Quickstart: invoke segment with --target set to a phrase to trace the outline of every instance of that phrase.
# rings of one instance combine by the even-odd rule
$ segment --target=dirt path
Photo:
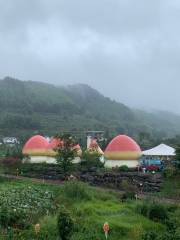
[[[7,174],[0,174],[0,177],[2,177],[12,180],[26,180],[31,181],[35,183],[49,184],[56,185],[62,185],[64,182],[60,180],[50,180],[42,179],[32,178],[20,176],[11,175]]]
[[[2,177],[13,180],[27,180],[36,183],[48,184],[55,185],[63,185],[64,183],[63,181],[59,180],[50,180],[42,179],[32,178],[20,176],[11,175],[7,174],[0,174],[0,177]],[[142,193],[138,195],[138,199],[143,200],[147,200],[151,199],[153,201],[160,203],[171,204],[175,204],[180,205],[180,199],[165,198],[163,197],[154,196],[153,194],[149,193]],[[126,193],[122,191],[115,190],[115,191],[124,194],[122,193]],[[106,190],[107,188],[102,187]],[[108,191],[109,189],[108,187]],[[112,188],[111,190],[113,190]]]

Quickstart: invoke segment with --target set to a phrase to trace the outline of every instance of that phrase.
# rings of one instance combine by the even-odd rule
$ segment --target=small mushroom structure
[[[104,153],[97,142],[96,139],[92,139],[90,144],[87,150],[91,153],[92,151],[92,153],[95,152],[99,154],[101,156],[105,155],[104,154]]]

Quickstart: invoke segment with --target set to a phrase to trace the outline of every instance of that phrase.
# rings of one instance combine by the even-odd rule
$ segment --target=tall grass
[[[91,200],[91,196],[88,191],[88,185],[77,181],[69,181],[71,182],[67,182],[63,187],[63,188],[62,192],[64,196],[68,199],[72,201],[86,201]]]

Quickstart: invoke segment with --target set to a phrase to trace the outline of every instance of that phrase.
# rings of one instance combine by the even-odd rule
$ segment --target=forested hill
[[[44,83],[29,81],[21,81],[7,77],[0,81],[0,136],[16,136],[20,137],[37,133],[52,135],[60,132],[69,131],[76,134],[89,130],[104,130],[107,137],[111,137],[119,133],[123,133],[128,134],[137,138],[138,136],[152,138],[164,137],[180,133],[180,117],[169,113],[148,113],[137,110],[133,110],[122,104],[111,100],[103,96],[99,92],[84,84],[80,84],[64,87],[60,87]]]

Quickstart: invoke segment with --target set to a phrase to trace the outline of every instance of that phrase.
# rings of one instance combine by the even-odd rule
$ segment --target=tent
[[[146,156],[165,156],[169,157],[177,155],[175,153],[175,149],[165,144],[161,144],[151,149],[144,151],[143,150],[143,155]]]

